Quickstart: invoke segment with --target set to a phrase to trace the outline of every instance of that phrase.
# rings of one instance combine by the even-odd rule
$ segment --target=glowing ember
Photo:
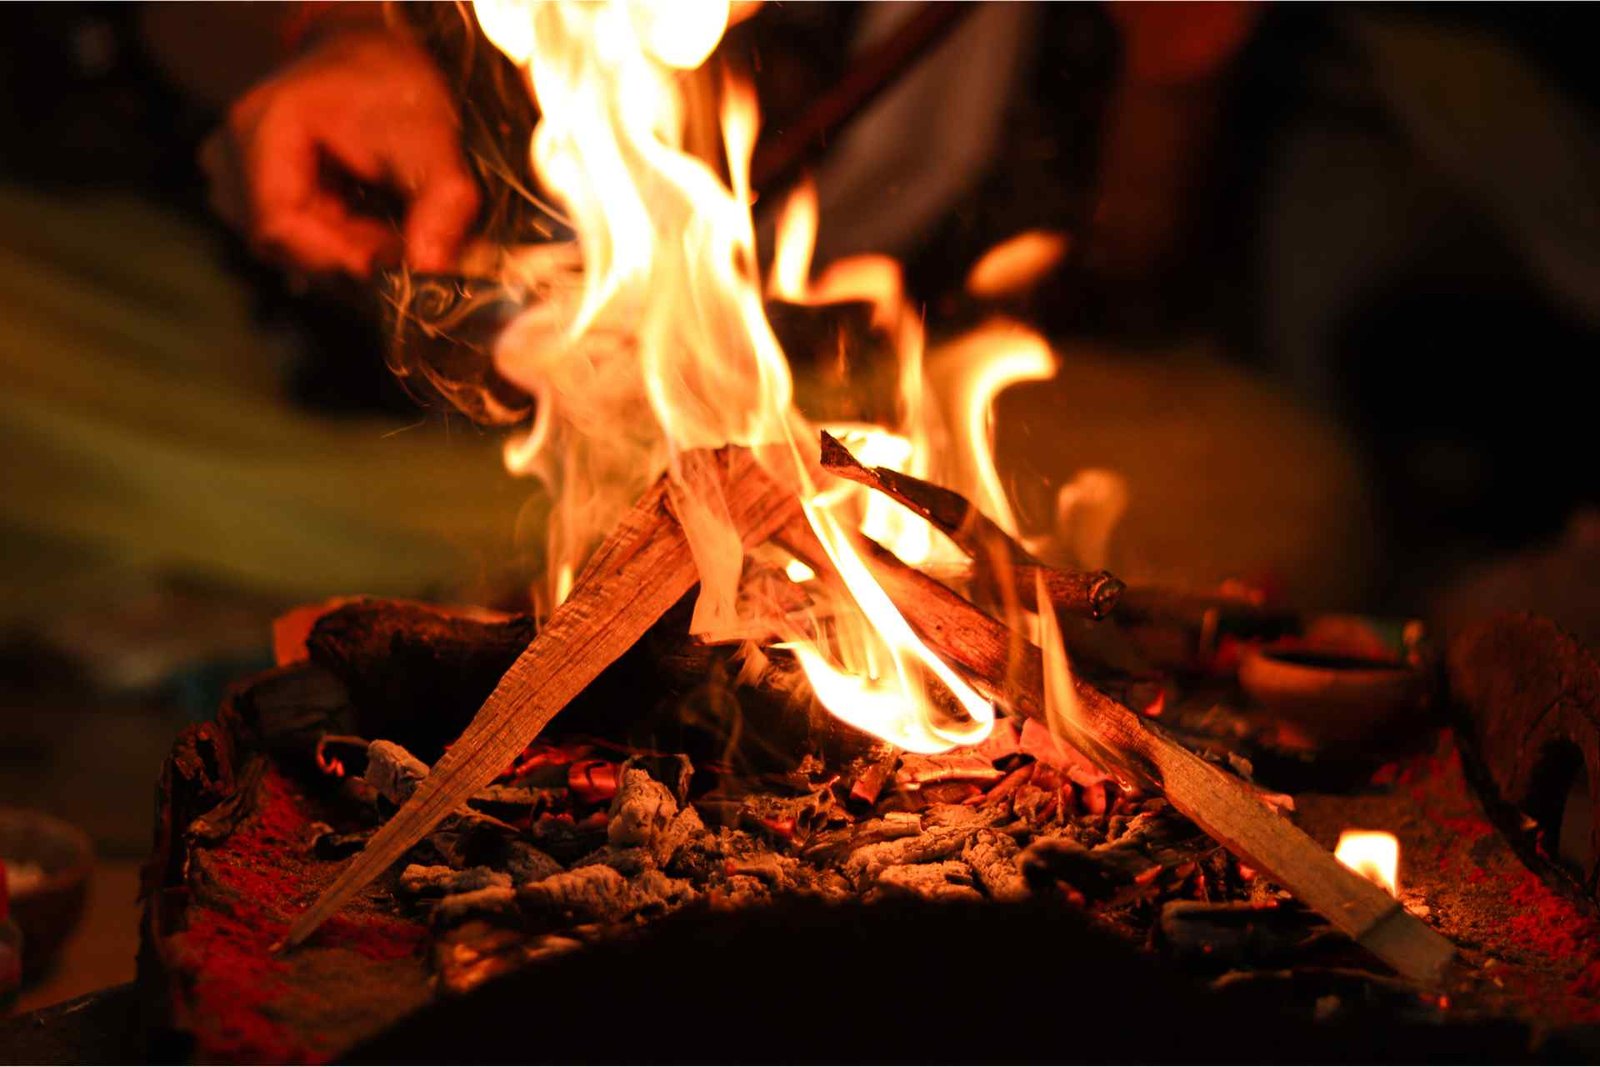
[[[1382,831],[1344,830],[1335,849],[1336,858],[1347,867],[1382,887],[1393,896],[1398,896],[1399,845],[1395,835]]]

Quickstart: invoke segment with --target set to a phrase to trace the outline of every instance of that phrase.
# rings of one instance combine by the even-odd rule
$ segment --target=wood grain
[[[581,572],[568,599],[555,611],[524,653],[515,661],[469,725],[403,807],[378,832],[318,900],[295,920],[284,943],[297,945],[445,819],[504,770],[553,717],[631,646],[697,582],[697,571],[684,533],[671,512],[665,477],[626,515]],[[773,484],[745,450],[726,450],[698,461],[715,463],[723,481],[729,513],[746,547],[765,540],[799,510],[797,497]]]

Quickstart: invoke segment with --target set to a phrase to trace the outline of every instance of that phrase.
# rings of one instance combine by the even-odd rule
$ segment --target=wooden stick
[[[405,805],[372,838],[366,847],[291,927],[284,943],[298,944],[452,813],[505,769],[550,720],[694,586],[698,576],[687,539],[669,508],[669,483],[664,476],[623,519],[582,570],[568,599],[550,617],[544,628],[510,668],[457,742],[447,751]],[[730,515],[746,547],[762,542],[800,510],[797,496],[771,482],[745,449],[684,456],[684,463],[713,464],[721,478]]]
[[[1106,616],[1116,605],[1125,585],[1106,571],[1087,573],[1049,567],[1037,559],[1003,529],[961,495],[948,489],[884,467],[867,468],[830,434],[821,432],[821,462],[825,470],[887,495],[941,531],[974,560],[975,578],[995,593],[1002,582],[1012,587],[1025,606],[1036,609],[1038,581],[1042,580],[1051,601],[1057,610],[1097,620]]]
[[[1411,915],[1382,889],[1340,864],[1333,855],[1259,799],[1242,781],[1196,756],[1144,719],[1081,679],[1074,679],[1079,708],[1076,728],[1086,735],[1085,749],[1097,755],[1110,754],[1119,770],[1165,795],[1174,807],[1238,857],[1262,871],[1407,978],[1429,984],[1438,983],[1455,951],[1450,941]],[[881,586],[934,652],[969,679],[985,696],[1023,715],[1046,721],[1042,656],[1038,648],[955,593],[868,540],[863,542],[863,555]],[[804,522],[790,524],[774,536],[823,575],[827,556],[811,540]]]

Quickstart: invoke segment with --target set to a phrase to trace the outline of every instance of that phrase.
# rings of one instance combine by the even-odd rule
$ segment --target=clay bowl
[[[92,845],[86,834],[71,824],[38,811],[0,806],[0,857],[8,863],[33,863],[44,870],[43,878],[12,893],[11,914],[23,934],[23,973],[29,978],[46,970],[82,918],[87,899],[88,883],[93,861]]]
[[[1257,705],[1269,712],[1279,728],[1279,743],[1299,749],[1351,749],[1380,733],[1398,717],[1421,708],[1427,694],[1423,673],[1404,661],[1300,648],[1253,648],[1242,656],[1238,674],[1239,684]]]

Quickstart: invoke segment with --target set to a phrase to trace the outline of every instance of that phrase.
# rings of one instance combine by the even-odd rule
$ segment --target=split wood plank
[[[284,942],[291,946],[300,943],[479,790],[498,776],[550,721],[693,587],[699,577],[687,538],[672,513],[668,481],[664,476],[621,521],[581,572],[570,595],[507,672],[457,742],[443,756],[415,792],[313,904],[293,922]],[[683,456],[683,463],[714,466],[722,482],[729,514],[746,548],[767,540],[774,531],[799,513],[798,496],[772,482],[746,449],[729,449]]]

